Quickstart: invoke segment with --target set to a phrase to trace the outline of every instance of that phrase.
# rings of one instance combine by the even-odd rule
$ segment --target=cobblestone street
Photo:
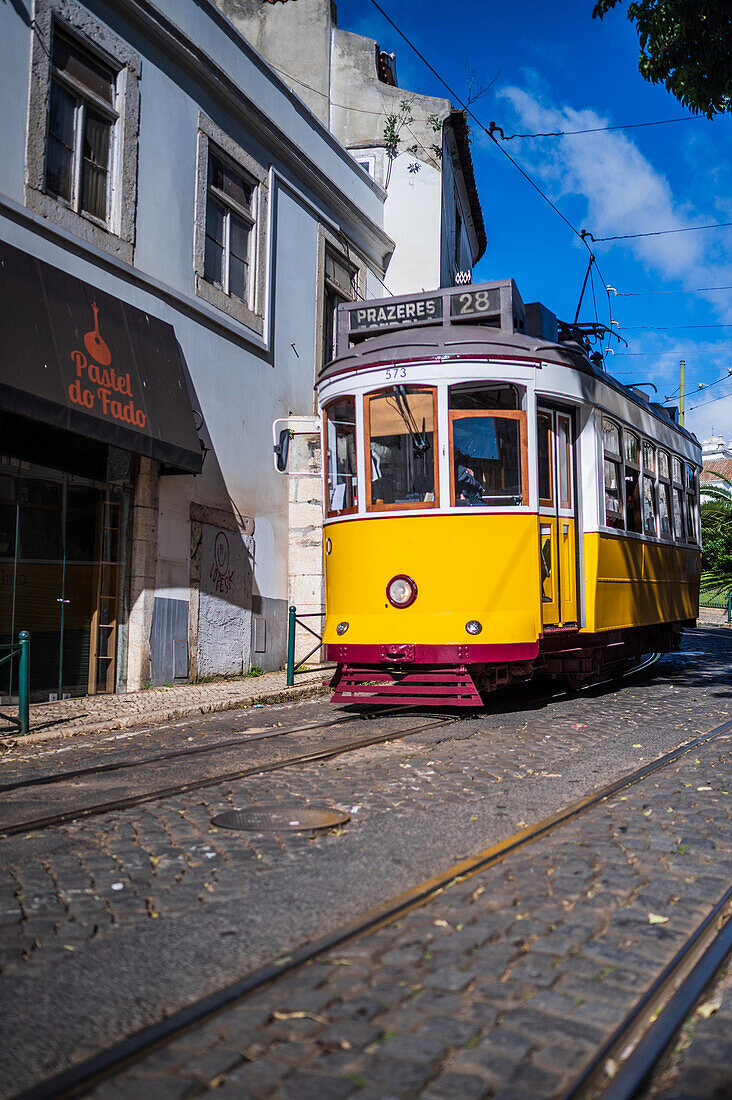
[[[230,712],[150,730],[16,746],[2,757],[0,783],[7,785],[48,772],[143,760],[181,749],[213,746],[216,751],[4,794],[3,822],[241,770],[261,768],[324,747],[418,726],[417,733],[331,758],[207,786],[126,809],[0,840],[0,893],[3,1006],[0,1039],[0,1076],[4,1097],[218,988],[548,814],[730,718],[732,634],[708,626],[685,635],[684,650],[623,681],[569,697],[548,698],[543,686],[495,697],[485,714],[447,723],[414,714],[322,726],[339,715],[325,700]],[[211,1088],[232,1096],[386,1095],[551,1096],[568,1080],[729,884],[729,736],[704,746],[485,873],[453,888],[405,918],[293,973],[133,1068],[128,1078],[99,1087],[99,1095],[194,1096]],[[223,810],[275,802],[299,806],[328,803],[351,814],[348,826],[320,835],[236,833],[212,828],[210,819]],[[278,727],[311,727],[273,738]],[[668,1088],[683,1087],[684,1065]],[[25,1035],[22,1059],[13,1036]]]

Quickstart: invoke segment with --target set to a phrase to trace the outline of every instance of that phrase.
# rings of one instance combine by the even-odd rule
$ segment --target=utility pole
[[[684,426],[685,381],[685,360],[681,358],[680,363],[680,422],[681,426]]]

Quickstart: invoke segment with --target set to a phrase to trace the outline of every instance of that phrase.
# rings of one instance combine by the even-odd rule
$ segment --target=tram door
[[[574,450],[573,423],[571,415],[560,410],[540,407],[537,412],[539,483],[539,525],[543,623],[545,627],[573,625],[577,622],[576,518],[576,504],[574,488]]]

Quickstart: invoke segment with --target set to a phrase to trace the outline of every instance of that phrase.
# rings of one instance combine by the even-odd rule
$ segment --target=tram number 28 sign
[[[443,296],[417,298],[372,306],[366,303],[358,308],[349,310],[349,330],[355,332],[398,327],[407,324],[420,324],[443,320]],[[451,318],[460,318],[475,315],[500,314],[500,289],[462,290],[449,296],[449,313]]]

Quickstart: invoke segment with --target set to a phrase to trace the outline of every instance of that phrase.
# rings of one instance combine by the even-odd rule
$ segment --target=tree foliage
[[[637,28],[641,50],[638,68],[642,76],[651,83],[663,83],[669,92],[691,111],[712,118],[716,113],[732,112],[732,5],[729,0],[633,0],[628,6],[627,17]],[[622,0],[596,0],[592,16],[601,19]]]
[[[703,551],[702,558],[702,587],[710,592],[719,593],[732,591],[732,496],[726,488],[708,486],[703,489],[705,498],[702,502],[700,511],[701,517]]]

